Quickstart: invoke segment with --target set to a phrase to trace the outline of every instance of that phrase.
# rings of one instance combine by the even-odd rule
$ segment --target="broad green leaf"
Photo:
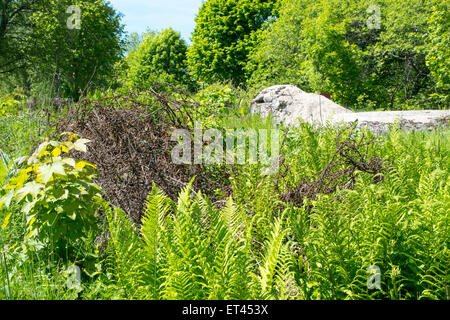
[[[58,157],[61,153],[62,152],[60,148],[58,147],[56,147],[51,153],[53,157]]]
[[[22,156],[24,157],[21,157],[15,160],[14,163],[18,166],[19,166],[26,162],[28,158],[27,156]]]
[[[47,147],[49,144],[48,142],[44,142],[46,143],[41,144],[38,149],[35,153],[34,156],[35,154],[37,158],[40,158],[45,155],[49,153],[47,151]]]
[[[64,176],[66,175],[64,167],[64,162],[62,161],[58,161],[53,163],[43,165],[39,167],[38,172],[38,177],[37,181],[41,182],[46,183],[52,178],[54,174],[59,174]]]
[[[19,202],[25,197],[29,194],[30,194],[34,197],[36,197],[44,186],[43,184],[38,183],[34,181],[33,181],[26,184],[22,188],[18,190],[15,196],[16,196],[16,200]]]
[[[32,167],[29,167],[20,171],[18,176],[14,178],[11,179],[11,183],[15,185],[15,188],[21,188],[28,179],[29,178],[29,174],[32,170],[33,172]]]
[[[22,207],[22,212],[27,215],[33,210],[37,202],[35,199],[34,201],[30,202],[28,202],[24,205]]]
[[[0,209],[3,205],[8,208],[9,207],[11,202],[14,197],[15,193],[14,190],[10,190],[5,197],[1,198],[0,201]]]
[[[74,168],[76,167],[76,161],[74,159],[70,158],[66,158],[62,159],[62,162]]]
[[[87,139],[78,139],[74,144],[74,149],[78,151],[84,152],[88,152],[87,151],[86,143],[88,143],[91,141]]]

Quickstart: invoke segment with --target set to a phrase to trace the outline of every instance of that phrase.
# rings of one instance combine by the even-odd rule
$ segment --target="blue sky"
[[[203,1],[201,0],[109,0],[115,9],[124,15],[122,20],[126,27],[126,31],[130,32],[136,32],[141,33],[146,31],[147,27],[153,30],[160,30],[171,27],[175,30],[180,32],[183,38],[188,41],[195,26],[194,20]]]

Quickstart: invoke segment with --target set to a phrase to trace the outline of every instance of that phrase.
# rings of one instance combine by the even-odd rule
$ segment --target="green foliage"
[[[143,88],[155,87],[161,90],[171,88],[167,84],[178,87],[185,87],[192,90],[192,84],[187,72],[186,57],[187,46],[185,42],[181,37],[180,33],[169,28],[157,33],[153,32],[145,34],[142,41],[139,46],[130,52],[124,62],[128,65],[125,77],[125,83],[130,86],[135,86]]]
[[[275,279],[279,272],[278,267],[283,268],[280,253],[286,230],[279,219],[269,225],[275,229],[265,240],[267,250],[256,255],[252,253],[252,231],[256,219],[247,215],[229,198],[223,210],[218,210],[200,193],[192,198],[189,184],[180,194],[177,205],[169,199],[155,185],[148,199],[141,229],[142,238],[137,238],[137,232],[120,210],[116,210],[114,214],[107,213],[112,240],[110,244],[115,253],[114,268],[118,275],[118,284],[123,288],[130,288],[121,283],[119,279],[130,279],[129,284],[134,287],[132,298],[171,299],[247,299],[258,297],[267,297],[278,289]]]
[[[34,38],[34,29],[30,24],[29,19],[33,11],[37,9],[37,0],[17,0],[15,1],[4,1],[0,2],[0,74],[13,72],[19,69],[27,59],[27,55],[33,50],[33,41],[29,41]]]
[[[88,274],[95,275],[92,270],[96,270],[95,262],[98,257],[94,247],[94,236],[90,234],[85,235],[85,239],[77,244],[76,252],[72,255],[71,260],[64,263],[56,256],[54,251],[49,250],[45,252],[37,251],[42,245],[33,239],[24,240],[24,236],[27,232],[27,225],[26,218],[19,212],[18,208],[14,207],[7,209],[4,207],[0,209],[0,221],[4,222],[6,217],[12,212],[14,217],[9,222],[6,227],[5,223],[0,229],[0,299],[19,300],[73,300],[79,298],[80,288],[67,287],[69,277],[68,266],[75,264],[82,270],[82,283],[91,277]]]
[[[42,163],[15,194],[19,205],[0,208],[1,228],[2,267],[0,296],[7,298],[53,298],[72,299],[78,297],[89,299],[433,299],[448,299],[450,180],[448,168],[450,154],[448,129],[431,132],[402,132],[394,127],[380,142],[368,146],[367,155],[382,157],[388,169],[377,184],[369,173],[358,173],[352,187],[305,199],[301,207],[282,201],[279,194],[294,187],[326,166],[336,151],[337,128],[316,129],[304,123],[299,128],[288,131],[281,153],[289,170],[283,177],[261,175],[260,165],[235,165],[231,178],[232,196],[213,205],[202,193],[191,190],[192,183],[182,190],[176,202],[172,201],[155,185],[148,196],[140,225],[136,226],[122,209],[113,209],[105,202],[100,203],[93,197],[82,202],[88,206],[101,206],[106,217],[107,247],[102,255],[90,255],[85,252],[82,261],[85,278],[80,290],[63,292],[54,288],[61,285],[65,274],[58,265],[51,263],[44,269],[43,257],[22,248],[33,248],[33,238],[22,244],[23,236],[31,230],[28,216],[15,211],[34,198],[50,199],[51,194],[30,194],[23,204],[20,199],[27,182],[41,183],[47,176]],[[34,156],[42,161],[52,161],[72,145],[50,142]],[[377,265],[381,272],[381,290],[368,290],[368,267]],[[62,187],[69,181],[56,172],[47,183],[49,188],[54,180]],[[78,166],[89,170],[88,164],[74,160],[75,166],[64,166],[68,175]],[[17,185],[25,169],[21,169],[9,185]],[[83,150],[83,140],[75,140],[72,147]],[[46,208],[53,210],[51,204],[65,200],[46,201]],[[268,124],[248,120],[250,124],[263,127]],[[374,138],[368,131],[354,133]],[[54,225],[48,232],[57,232],[59,227]],[[35,219],[45,220],[39,214]],[[92,236],[85,236],[93,242]]]
[[[23,97],[20,93],[16,93],[16,99],[14,96],[10,95],[0,97],[0,117],[5,117],[8,115],[14,115],[18,113],[19,112],[18,107],[22,105],[22,101],[18,100]]]
[[[195,111],[195,118],[207,125],[211,125],[215,124],[221,126],[221,121],[226,120],[229,116],[238,115],[236,96],[232,86],[228,85],[212,84],[201,90],[194,96],[194,100],[199,104]]]
[[[46,115],[44,111],[38,110],[34,111],[30,110],[25,111],[17,109],[23,109],[26,104],[22,103],[20,105],[16,105],[12,111],[9,109],[8,113],[5,113],[4,117],[0,117],[0,149],[11,158],[16,158],[31,152],[33,144],[44,135],[49,135],[54,131],[54,127],[50,127],[48,121],[48,114]]]
[[[55,128],[50,126],[49,119],[50,114],[44,105],[37,105],[35,111],[27,107],[27,102],[26,98],[21,91],[17,91],[10,95],[0,97],[0,186],[6,182],[12,173],[13,170],[11,160],[22,156],[31,152],[33,145],[37,140],[41,139],[41,135],[50,135]]]
[[[123,31],[119,16],[107,1],[95,0],[79,0],[75,1],[63,0],[18,0],[16,1],[1,1],[0,6],[1,25],[0,30],[0,67],[1,89],[11,90],[17,87],[23,87],[27,93],[33,93],[41,95],[45,92],[51,96],[62,96],[77,99],[82,89],[85,93],[90,87],[103,88],[110,83],[114,64],[119,60],[122,52],[122,35]],[[68,22],[71,18],[71,13],[66,12],[68,8],[73,5],[79,6],[81,13],[81,22],[80,29],[68,29]]]
[[[368,153],[374,155],[384,155],[385,161],[393,164],[383,182],[375,184],[370,176],[359,175],[353,190],[340,190],[330,195],[321,195],[312,201],[307,201],[302,208],[290,208],[287,214],[291,227],[294,231],[296,247],[300,248],[298,254],[296,279],[308,299],[446,299],[448,287],[448,256],[449,252],[448,221],[449,206],[448,167],[450,151],[448,147],[448,133],[403,133],[394,129],[387,136],[385,142],[374,145]],[[332,133],[327,130],[317,136],[315,143],[307,143],[309,130],[303,129],[292,143],[296,145],[303,141],[298,152],[291,155],[289,161],[294,171],[288,180],[297,180],[301,173],[323,163],[317,164],[317,154],[308,155],[320,148],[326,162],[332,156],[324,150],[333,149]],[[366,282],[368,278],[367,267],[377,265],[381,270],[381,291],[367,289]]]
[[[6,181],[7,177],[8,176],[10,172],[9,168],[10,164],[10,160],[7,154],[0,149],[0,186],[3,186]]]
[[[230,81],[237,86],[243,84],[246,79],[243,71],[247,61],[247,56],[255,44],[256,33],[271,16],[275,1],[247,0],[209,0],[203,3],[196,18],[196,26],[192,38],[193,44],[188,50],[188,64],[193,76],[199,82],[203,81],[210,83],[225,81]]]
[[[249,103],[262,86],[283,83],[295,84],[305,90],[330,93],[335,101],[356,109],[395,109],[448,108],[449,95],[448,4],[442,0],[420,1],[313,1],[207,0],[200,9],[191,48],[172,29],[140,35],[133,34],[122,44],[120,18],[107,2],[96,0],[70,2],[66,0],[0,2],[0,70],[1,78],[0,123],[0,299],[412,299],[449,299],[450,241],[450,133],[448,127],[428,132],[405,132],[395,126],[381,139],[364,129],[340,134],[340,128],[328,127],[316,128],[305,123],[287,130],[282,143],[280,173],[268,176],[262,174],[262,164],[208,165],[201,168],[213,181],[230,180],[212,201],[201,192],[211,184],[201,182],[199,191],[193,191],[193,180],[172,200],[154,183],[137,226],[128,213],[101,200],[95,165],[75,159],[78,152],[85,152],[88,141],[72,134],[63,134],[67,139],[42,143],[31,157],[21,157],[30,153],[36,142],[56,130],[49,125],[59,115],[44,106],[28,104],[23,92],[44,92],[76,98],[80,90],[93,86],[88,98],[123,107],[133,107],[126,97],[137,95],[138,103],[155,111],[166,103],[175,111],[170,116],[202,122],[203,128],[269,130],[278,129],[270,119],[248,114]],[[323,187],[308,195],[305,191],[335,157],[338,143],[351,134],[358,141],[376,140],[355,151],[380,161],[384,167],[377,176],[357,170],[347,185],[325,191]],[[175,86],[193,91],[203,84],[203,89],[187,97],[178,93],[138,96],[129,86],[166,90]],[[82,8],[81,30],[68,30],[66,8],[73,3]],[[67,285],[67,267],[73,263],[82,269],[82,283],[74,289]],[[374,3],[381,9],[381,29],[369,29],[367,8]],[[368,267],[379,266],[382,289],[368,289]],[[339,164],[329,172],[338,174],[349,163]],[[245,91],[232,86],[251,85],[251,90]],[[129,56],[119,61],[122,48]],[[135,140],[138,153],[143,142]],[[115,99],[118,92],[125,98]],[[19,85],[24,89],[9,90]]]
[[[50,141],[41,144],[31,157],[24,157],[17,160],[17,167],[16,174],[2,190],[4,196],[0,201],[0,205],[10,209],[14,204],[19,207],[27,222],[27,234],[26,239],[37,239],[43,245],[56,250],[61,257],[69,257],[69,250],[76,246],[78,241],[96,227],[96,215],[97,206],[94,200],[100,193],[100,189],[93,181],[95,174],[95,166],[84,161],[78,161],[68,157],[70,150],[86,152],[86,143],[90,141],[72,134],[68,134],[68,140],[64,142]],[[14,219],[18,217],[12,217],[13,212],[9,212],[3,223],[3,230],[8,224],[10,219]]]
[[[62,0],[44,1],[33,14],[31,19],[37,40],[35,51],[30,60],[31,65],[28,72],[36,87],[42,90],[44,86],[51,95],[59,95],[77,99],[81,90],[85,92],[92,87],[102,88],[109,84],[114,65],[119,60],[122,50],[121,45],[122,27],[119,16],[109,3],[99,0],[80,0],[76,1]],[[80,29],[70,29],[66,26],[70,15],[65,12],[70,5],[78,5],[81,11],[81,22]]]
[[[450,79],[450,54],[448,48],[448,44],[450,37],[450,20],[449,5],[446,3],[438,1],[433,1],[432,13],[430,19],[429,17],[430,30],[427,40],[427,45],[423,50],[426,55],[426,63],[436,83],[437,90],[436,95],[448,106],[449,101]]]
[[[424,6],[422,1],[415,0],[403,1],[364,1],[352,2],[339,0],[313,2],[301,0],[285,0],[281,6],[279,18],[260,35],[260,44],[252,53],[246,68],[250,77],[249,84],[253,86],[286,83],[294,84],[308,91],[329,93],[335,101],[345,106],[357,109],[366,108],[394,109],[427,108],[446,108],[445,98],[449,88],[442,87],[448,66],[448,57],[446,47],[448,6],[439,0],[433,1],[432,5]],[[368,21],[375,12],[366,12],[371,5],[377,5],[381,12],[380,28],[369,28]]]
[[[109,227],[110,237],[108,250],[110,254],[109,260],[114,269],[115,279],[120,287],[120,292],[116,293],[117,297],[121,295],[129,299],[136,297],[138,288],[140,284],[140,267],[142,263],[142,256],[140,242],[135,228],[125,213],[119,208],[113,210],[104,202],[102,206],[107,218]]]

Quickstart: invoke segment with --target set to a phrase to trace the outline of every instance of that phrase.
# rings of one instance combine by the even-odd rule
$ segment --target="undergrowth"
[[[46,244],[27,237],[29,221],[17,205],[0,208],[0,299],[396,299],[449,299],[450,241],[450,175],[450,137],[448,128],[427,132],[406,132],[393,127],[386,136],[376,137],[366,130],[347,129],[328,127],[317,129],[307,124],[286,131],[282,144],[279,172],[273,175],[263,175],[259,164],[246,164],[221,167],[226,173],[225,178],[213,166],[202,168],[219,179],[229,179],[227,192],[217,192],[218,199],[211,200],[212,189],[208,184],[196,183],[198,177],[170,189],[170,195],[149,176],[150,182],[146,181],[145,201],[135,207],[143,208],[139,214],[131,215],[118,205],[97,198],[91,205],[90,215],[95,210],[97,228],[79,238],[75,250],[68,260],[57,256]],[[17,173],[12,161],[19,149],[10,147],[0,153],[0,182],[9,183]],[[266,128],[269,123],[248,117],[241,122],[229,117],[220,123],[236,128],[247,127]],[[76,265],[81,271],[79,286],[70,286],[68,269]],[[379,288],[371,286],[371,269],[379,270]],[[99,139],[87,154],[95,154],[100,143]],[[38,207],[30,207],[33,216]],[[78,191],[68,188],[68,195]]]

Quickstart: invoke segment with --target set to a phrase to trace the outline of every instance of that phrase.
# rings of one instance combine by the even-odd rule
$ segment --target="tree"
[[[271,16],[274,8],[275,0],[209,0],[203,3],[196,18],[196,25],[193,35],[193,44],[188,50],[188,65],[194,77],[199,81],[210,83],[231,80],[234,85],[239,85],[244,83],[246,79],[244,69],[248,59],[248,55],[255,43],[256,34]]]
[[[187,44],[181,37],[180,33],[169,28],[158,33],[152,32],[145,34],[142,42],[137,48],[129,53],[125,61],[128,66],[125,78],[125,83],[130,86],[135,86],[147,88],[158,83],[160,89],[165,88],[167,84],[191,88],[192,84],[187,71],[186,58]]]
[[[131,32],[133,33],[128,34],[125,42],[126,53],[128,54],[128,53],[136,51],[142,43],[144,38],[145,34],[141,34],[136,32]]]
[[[450,92],[450,52],[449,48],[450,40],[450,16],[449,5],[443,2],[433,1],[432,14],[429,20],[430,29],[424,50],[426,57],[426,63],[436,84],[436,96],[442,101],[445,106],[449,106]]]
[[[246,69],[251,76],[248,85],[255,86],[277,84],[281,82],[295,84],[305,90],[330,93],[334,100],[348,107],[356,108],[375,107],[384,109],[417,108],[442,108],[443,104],[429,97],[435,92],[435,82],[425,61],[430,51],[429,41],[430,27],[429,20],[432,14],[433,6],[425,6],[421,0],[394,1],[386,0],[371,1],[321,0],[314,2],[303,0],[282,0],[279,18],[260,35],[260,44],[251,54]],[[439,50],[445,50],[439,39],[445,39],[438,36],[435,40]],[[379,19],[379,26],[373,24],[372,18]],[[445,3],[441,0],[433,0],[437,3]]]
[[[85,91],[91,87],[101,87],[107,85],[114,68],[114,64],[120,59],[122,51],[122,41],[123,27],[120,22],[121,17],[108,3],[100,0],[49,0],[41,4],[38,11],[33,14],[32,20],[36,30],[36,36],[39,40],[36,44],[37,53],[31,59],[34,65],[33,72],[35,80],[50,83],[51,89],[58,95],[60,94],[77,99],[81,91]],[[67,10],[72,4],[80,8],[80,19],[79,29],[75,25],[71,26],[72,21],[71,16],[77,10]]]
[[[26,58],[33,47],[34,42],[32,37],[33,31],[33,26],[29,23],[29,18],[33,11],[37,10],[37,0],[0,0],[0,75],[14,72],[26,66]]]

